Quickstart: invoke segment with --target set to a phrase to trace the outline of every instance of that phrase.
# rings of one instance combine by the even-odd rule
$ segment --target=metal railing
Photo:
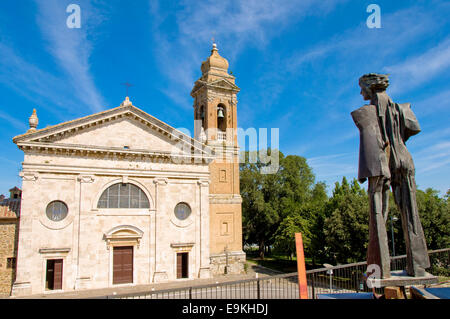
[[[330,268],[322,268],[307,271],[307,276],[309,295],[312,298],[316,298],[317,294],[328,293],[368,292],[373,290],[367,287],[363,278],[363,275],[367,267],[367,262],[356,263],[334,266]],[[427,271],[435,275],[441,275],[441,271],[450,269],[450,248],[429,251],[430,262],[431,266]],[[391,257],[391,271],[402,270],[406,269],[406,255]],[[382,289],[376,289],[376,292],[382,293]],[[328,272],[331,268],[332,273]]]
[[[103,298],[120,299],[299,299],[299,293],[297,272],[279,275],[228,282],[180,288],[107,296]],[[366,270],[366,262],[355,263],[310,270],[306,271],[309,297],[315,299],[317,294],[326,293],[367,292],[372,291],[364,284],[363,274]],[[438,276],[440,271],[448,271],[450,267],[450,248],[429,251],[431,267],[428,271]],[[403,270],[406,265],[406,255],[391,257],[391,270]]]
[[[226,132],[218,131],[217,134],[217,140],[220,141],[226,141]]]

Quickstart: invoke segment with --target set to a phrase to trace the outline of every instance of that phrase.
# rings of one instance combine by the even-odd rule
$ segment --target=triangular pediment
[[[239,89],[236,85],[229,81],[225,79],[220,79],[213,82],[208,83],[209,87],[210,86],[218,87],[226,89],[239,90]]]
[[[16,137],[12,140],[19,146],[38,146],[48,148],[83,149],[110,152],[150,154],[158,154],[191,156],[193,154],[207,158],[213,153],[207,146],[197,141],[141,110],[129,104],[78,119],[24,134]]]
[[[212,88],[218,89],[231,90],[237,93],[238,92],[240,91],[240,88],[233,83],[228,80],[224,78],[222,78],[217,80],[210,82],[199,80],[196,81],[194,87],[191,92],[191,96],[195,96],[195,94],[199,89],[203,87]]]

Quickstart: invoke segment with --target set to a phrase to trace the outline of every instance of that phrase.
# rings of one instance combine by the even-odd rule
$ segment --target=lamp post
[[[332,293],[332,280],[333,270],[332,268],[333,266],[329,264],[323,264],[328,270],[327,269],[327,273],[330,277],[330,293]]]
[[[391,222],[391,228],[392,244],[392,248],[393,256],[397,255],[395,253],[395,249],[394,234],[393,221],[397,221],[398,219],[397,217],[393,217],[391,214],[390,218]]]
[[[228,274],[228,267],[229,269],[228,262],[228,245],[226,245],[224,249],[224,251],[226,259],[226,265],[224,271],[225,274]]]

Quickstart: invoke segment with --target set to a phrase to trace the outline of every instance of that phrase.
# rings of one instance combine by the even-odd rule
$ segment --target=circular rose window
[[[175,216],[180,220],[185,220],[189,217],[191,213],[191,209],[189,205],[185,203],[178,203],[175,208]]]
[[[57,222],[62,220],[65,219],[68,213],[68,208],[66,204],[64,202],[60,201],[53,201],[47,206],[46,213],[47,217],[52,221],[53,221]]]

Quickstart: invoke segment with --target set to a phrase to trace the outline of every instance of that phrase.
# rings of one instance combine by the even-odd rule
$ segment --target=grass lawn
[[[264,261],[259,257],[253,256],[251,255],[247,255],[247,260],[248,262],[272,269],[285,273],[297,272],[297,262],[295,256],[291,261],[287,256],[273,255],[264,258]],[[306,258],[305,262],[306,264],[306,269],[318,268],[317,267],[313,267],[311,258]]]
[[[449,281],[450,283],[450,277],[442,276],[438,276],[439,283],[440,282],[444,282]]]

